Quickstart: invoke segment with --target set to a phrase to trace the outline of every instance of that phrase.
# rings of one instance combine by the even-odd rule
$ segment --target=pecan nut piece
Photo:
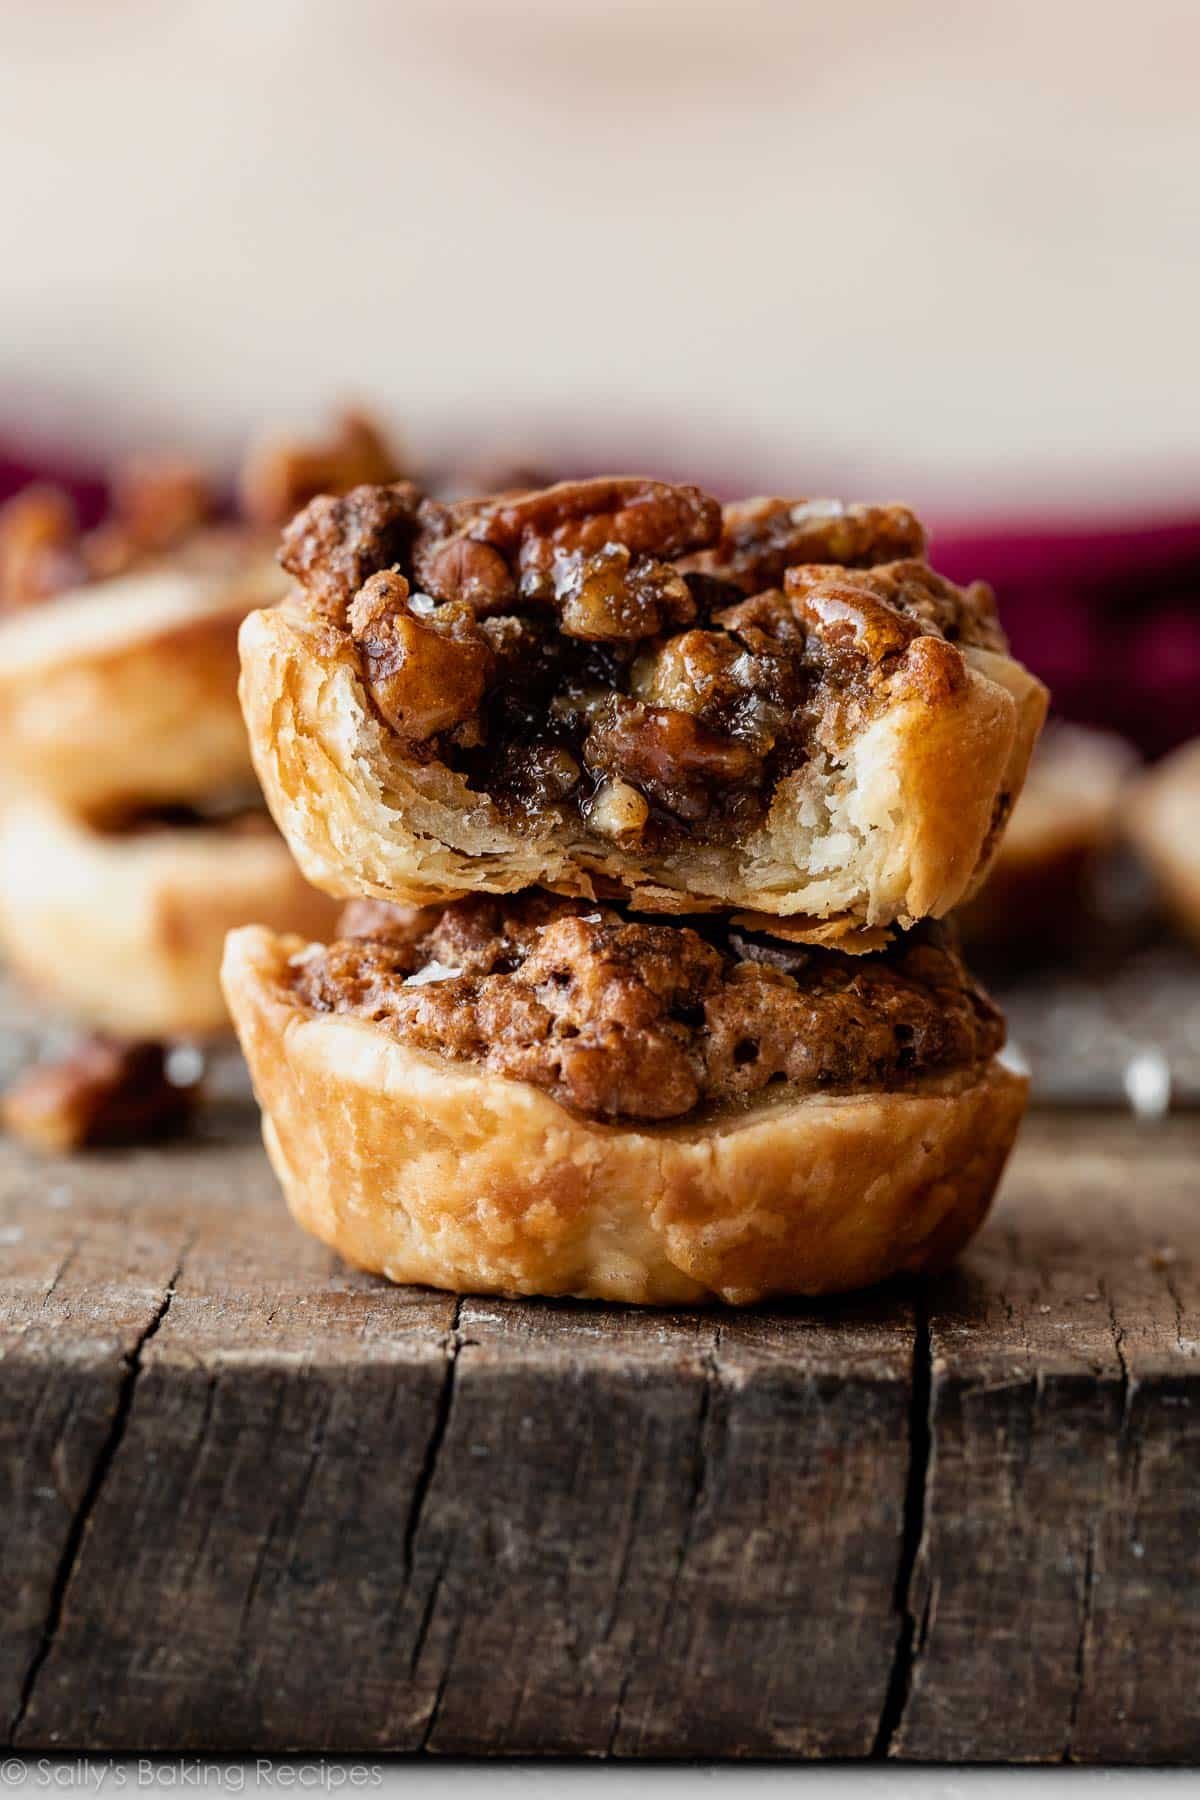
[[[694,616],[694,602],[668,561],[714,541],[721,520],[718,504],[698,488],[629,477],[566,482],[515,498],[424,507],[413,551],[413,572],[421,587],[439,599],[466,599],[480,611],[503,611],[519,601],[559,602],[573,622],[572,634],[600,639],[643,635],[638,626],[648,616],[685,622]],[[627,552],[623,581],[613,581],[616,550]],[[606,600],[601,604],[596,590],[611,581]],[[644,588],[648,580],[658,589],[651,603]],[[579,592],[592,586],[592,600],[579,602]],[[637,577],[642,580],[642,593],[629,593]]]
[[[409,607],[409,584],[397,571],[382,571],[368,580],[353,601],[348,616],[349,631],[361,654],[368,688],[382,716],[399,736],[413,742],[422,742],[471,718],[482,702],[494,658],[471,609],[460,602],[433,607],[418,617]]]
[[[375,572],[406,565],[421,499],[420,491],[412,482],[402,481],[387,486],[363,485],[340,497],[322,495],[311,501],[285,528],[277,557],[283,568],[295,578],[315,606],[341,624],[356,593]]]
[[[165,1046],[152,1042],[131,1043],[103,1036],[89,1037],[59,1061],[38,1065],[27,1071],[0,1099],[0,1125],[36,1149],[59,1154],[82,1148],[140,1142],[175,1133],[187,1123],[199,1093],[199,1084],[177,1085],[168,1079]]]
[[[760,497],[733,503],[724,507],[720,537],[715,546],[691,558],[687,567],[732,583],[749,595],[780,584],[787,569],[799,564],[834,564],[844,567],[864,567],[922,555],[926,538],[920,522],[909,509],[900,505],[845,504],[832,500],[789,499]]]
[[[688,713],[634,702],[615,695],[584,742],[584,759],[594,774],[614,776],[649,796],[680,818],[697,820],[706,817],[720,791],[730,788],[754,788],[762,782],[763,760],[749,745],[710,730]]]
[[[875,667],[899,654],[920,635],[1001,652],[1008,648],[997,619],[993,591],[980,581],[963,590],[937,574],[923,561],[906,560],[862,571],[820,566],[795,567],[785,574],[785,592],[795,617],[828,641],[846,647],[851,641],[862,659]]]

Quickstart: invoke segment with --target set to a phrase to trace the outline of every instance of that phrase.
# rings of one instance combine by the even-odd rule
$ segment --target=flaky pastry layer
[[[335,895],[429,904],[475,891],[509,893],[537,883],[565,895],[622,895],[642,910],[673,912],[727,906],[783,917],[808,916],[822,941],[830,941],[830,923],[847,932],[946,913],[980,881],[999,840],[994,825],[1018,794],[1045,709],[1044,689],[1017,662],[995,651],[939,645],[960,665],[961,680],[924,679],[927,639],[919,639],[885,709],[848,745],[840,768],[818,757],[781,785],[765,825],[742,846],[687,845],[653,857],[622,849],[551,812],[532,812],[520,823],[506,818],[446,764],[413,759],[372,708],[353,642],[291,604],[250,615],[241,629],[242,695],[256,770],[273,814],[310,881]]]

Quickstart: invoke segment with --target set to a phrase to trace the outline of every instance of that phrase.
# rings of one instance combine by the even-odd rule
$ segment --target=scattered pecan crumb
[[[59,1154],[84,1148],[133,1143],[174,1134],[188,1122],[198,1096],[199,1084],[177,1085],[168,1080],[166,1051],[160,1042],[132,1043],[98,1035],[87,1039],[60,1060],[29,1068],[0,1098],[0,1122],[4,1129],[40,1151]]]

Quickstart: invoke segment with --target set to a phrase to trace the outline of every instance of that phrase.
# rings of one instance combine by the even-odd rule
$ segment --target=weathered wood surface
[[[1182,1118],[1149,1130],[1096,1116],[1031,1120],[996,1216],[960,1270],[936,1284],[838,1304],[690,1314],[475,1300],[391,1288],[349,1271],[289,1225],[247,1121],[221,1142],[47,1166],[0,1147],[0,1735],[28,1749],[315,1750],[1195,1761],[1200,1741],[1200,1121]]]

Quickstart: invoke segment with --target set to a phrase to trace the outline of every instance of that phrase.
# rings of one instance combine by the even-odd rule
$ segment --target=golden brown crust
[[[821,1294],[867,1285],[896,1273],[944,1266],[982,1222],[1015,1134],[1025,1100],[1024,1081],[993,1062],[981,1075],[936,1080],[904,1094],[794,1098],[785,1091],[756,1107],[705,1116],[700,1122],[633,1127],[582,1120],[531,1086],[403,1046],[361,1018],[309,1016],[294,1003],[287,966],[303,942],[251,927],[230,936],[223,973],[227,996],[265,1115],[264,1138],[295,1218],[350,1260],[398,1281],[422,1282],[466,1292],[569,1294],[641,1303],[750,1302],[771,1294]]]
[[[237,698],[237,628],[246,611],[279,596],[281,577],[259,548],[236,535],[215,534],[190,545],[186,553],[16,615],[0,625],[0,785],[15,793],[34,791],[62,806],[87,813],[122,804],[197,800],[250,777],[249,753]]]
[[[1200,738],[1172,752],[1131,788],[1123,816],[1124,829],[1149,864],[1173,921],[1184,934],[1200,944]]]
[[[111,836],[92,829],[45,802],[27,798],[0,813],[0,948],[11,967],[56,1006],[90,1026],[133,1038],[203,1035],[227,1030],[228,1020],[220,988],[219,969],[225,934],[249,919],[269,921],[279,929],[320,934],[332,925],[332,904],[303,880],[284,844],[264,819],[257,830],[219,824]]]
[[[656,856],[627,850],[548,810],[511,822],[444,763],[418,759],[382,721],[367,691],[356,645],[299,605],[250,615],[242,629],[242,698],[257,772],[271,810],[310,880],[336,895],[429,904],[473,891],[512,892],[536,883],[569,895],[616,894],[647,912],[725,906],[781,916],[810,915],[824,936],[832,920],[851,930],[946,913],[979,879],[999,798],[1016,792],[1045,707],[1044,689],[1017,664],[995,652],[920,636],[897,664],[884,703],[851,739],[840,766],[820,755],[779,785],[766,824],[741,845],[688,844]]]

